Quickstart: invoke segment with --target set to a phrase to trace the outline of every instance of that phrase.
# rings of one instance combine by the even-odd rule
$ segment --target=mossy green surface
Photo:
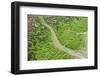
[[[53,42],[51,38],[51,33],[49,29],[48,29],[42,24],[41,23],[38,18],[38,16],[36,16],[30,15],[28,18],[30,17],[34,19],[34,21],[32,21],[31,28],[32,30],[28,32],[28,60],[48,60],[65,59],[73,59],[76,57],[71,55],[67,53],[66,53],[62,50],[55,47]],[[52,27],[56,34],[58,39],[61,43],[64,46],[73,50],[74,51],[79,50],[83,47],[85,47],[84,38],[84,36],[82,35],[76,34],[78,33],[87,32],[87,17],[79,17],[65,16],[67,17],[59,16],[43,16],[44,19],[46,23]]]

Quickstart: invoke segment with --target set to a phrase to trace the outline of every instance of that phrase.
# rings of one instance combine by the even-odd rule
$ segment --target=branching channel
[[[52,27],[47,24],[42,16],[38,16],[39,19],[42,24],[43,25],[49,29],[51,33],[51,37],[54,44],[56,48],[60,49],[66,53],[70,53],[69,54],[74,56],[78,58],[85,58],[85,53],[84,53],[80,51],[76,51],[63,46],[58,39],[55,32]],[[84,34],[86,34],[85,32]],[[81,34],[82,34],[82,33],[81,32]]]

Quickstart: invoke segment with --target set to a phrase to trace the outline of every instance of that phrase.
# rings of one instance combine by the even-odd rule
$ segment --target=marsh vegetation
[[[48,60],[65,59],[69,59],[82,58],[86,58],[87,56],[87,36],[88,38],[87,34],[88,28],[87,29],[88,23],[88,18],[86,17],[69,16],[40,16],[32,15],[28,15],[28,60]]]

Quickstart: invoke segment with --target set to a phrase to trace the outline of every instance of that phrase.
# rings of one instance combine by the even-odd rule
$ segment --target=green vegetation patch
[[[48,60],[65,59],[72,59],[76,58],[76,57],[64,52],[64,51],[55,47],[53,42],[51,38],[51,33],[49,29],[43,25],[39,19],[38,20],[38,16],[30,15],[28,15],[28,27],[29,25],[28,30],[28,60]],[[84,35],[79,34],[77,33],[82,33],[87,32],[87,17],[79,17],[65,16],[67,17],[59,16],[43,16],[44,19],[46,23],[52,27],[56,34],[58,39],[62,45],[68,48],[77,51],[75,50],[79,50],[83,47],[85,47]]]

